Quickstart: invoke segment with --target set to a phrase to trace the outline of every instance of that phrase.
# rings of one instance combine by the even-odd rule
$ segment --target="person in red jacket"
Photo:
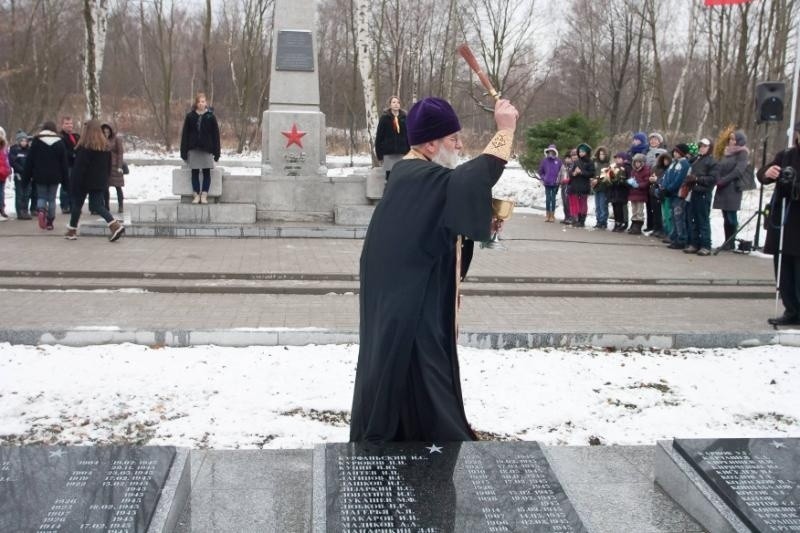
[[[8,145],[4,130],[0,127],[0,211],[0,219],[5,220],[9,218],[5,211],[5,187],[7,178],[13,173],[9,162],[8,153]]]

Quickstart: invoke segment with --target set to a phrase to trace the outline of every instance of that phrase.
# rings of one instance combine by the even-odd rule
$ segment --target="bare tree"
[[[373,165],[377,164],[374,154],[374,133],[377,129],[378,117],[377,99],[375,77],[375,45],[370,34],[371,13],[370,8],[371,4],[370,0],[353,0],[355,4],[356,34],[356,43],[358,54],[357,60],[363,89],[365,117],[370,151],[373,156]]]
[[[83,14],[85,34],[83,62],[83,77],[87,116],[93,119],[99,119],[101,112],[100,75],[102,69],[106,40],[108,20],[108,0],[83,0]]]
[[[241,153],[254,137],[254,127],[261,123],[253,118],[259,116],[264,106],[270,73],[267,59],[271,37],[269,19],[273,5],[272,0],[238,0],[235,6],[230,6],[225,11],[225,30],[228,36],[226,46],[232,83],[235,112],[233,118],[234,131],[237,138],[237,152]]]

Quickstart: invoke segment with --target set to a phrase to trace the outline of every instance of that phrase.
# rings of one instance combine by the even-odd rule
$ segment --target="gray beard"
[[[439,150],[437,154],[431,158],[432,162],[436,163],[446,168],[453,169],[459,164],[459,159],[457,151],[451,151],[446,148],[442,145]]]

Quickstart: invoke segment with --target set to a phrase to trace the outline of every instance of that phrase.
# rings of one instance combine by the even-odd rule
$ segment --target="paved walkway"
[[[113,245],[100,237],[83,237],[73,242],[61,238],[66,219],[59,215],[54,232],[41,232],[33,222],[12,220],[0,223],[0,287],[7,312],[0,339],[15,342],[63,342],[72,344],[127,341],[173,344],[253,344],[356,341],[358,321],[357,282],[358,262],[362,241],[354,239],[193,239],[125,238]],[[764,321],[775,310],[770,257],[727,253],[703,258],[667,249],[657,239],[546,224],[536,215],[519,213],[505,227],[505,250],[477,250],[466,285],[461,327],[463,343],[485,346],[576,344],[680,346],[693,344],[725,346],[769,342],[796,343],[796,334],[774,332]]]

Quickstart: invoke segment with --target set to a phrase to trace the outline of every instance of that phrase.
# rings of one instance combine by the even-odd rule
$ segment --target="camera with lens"
[[[794,185],[797,180],[797,173],[796,169],[792,166],[787,166],[782,168],[778,177],[778,184],[786,187],[790,187]]]

